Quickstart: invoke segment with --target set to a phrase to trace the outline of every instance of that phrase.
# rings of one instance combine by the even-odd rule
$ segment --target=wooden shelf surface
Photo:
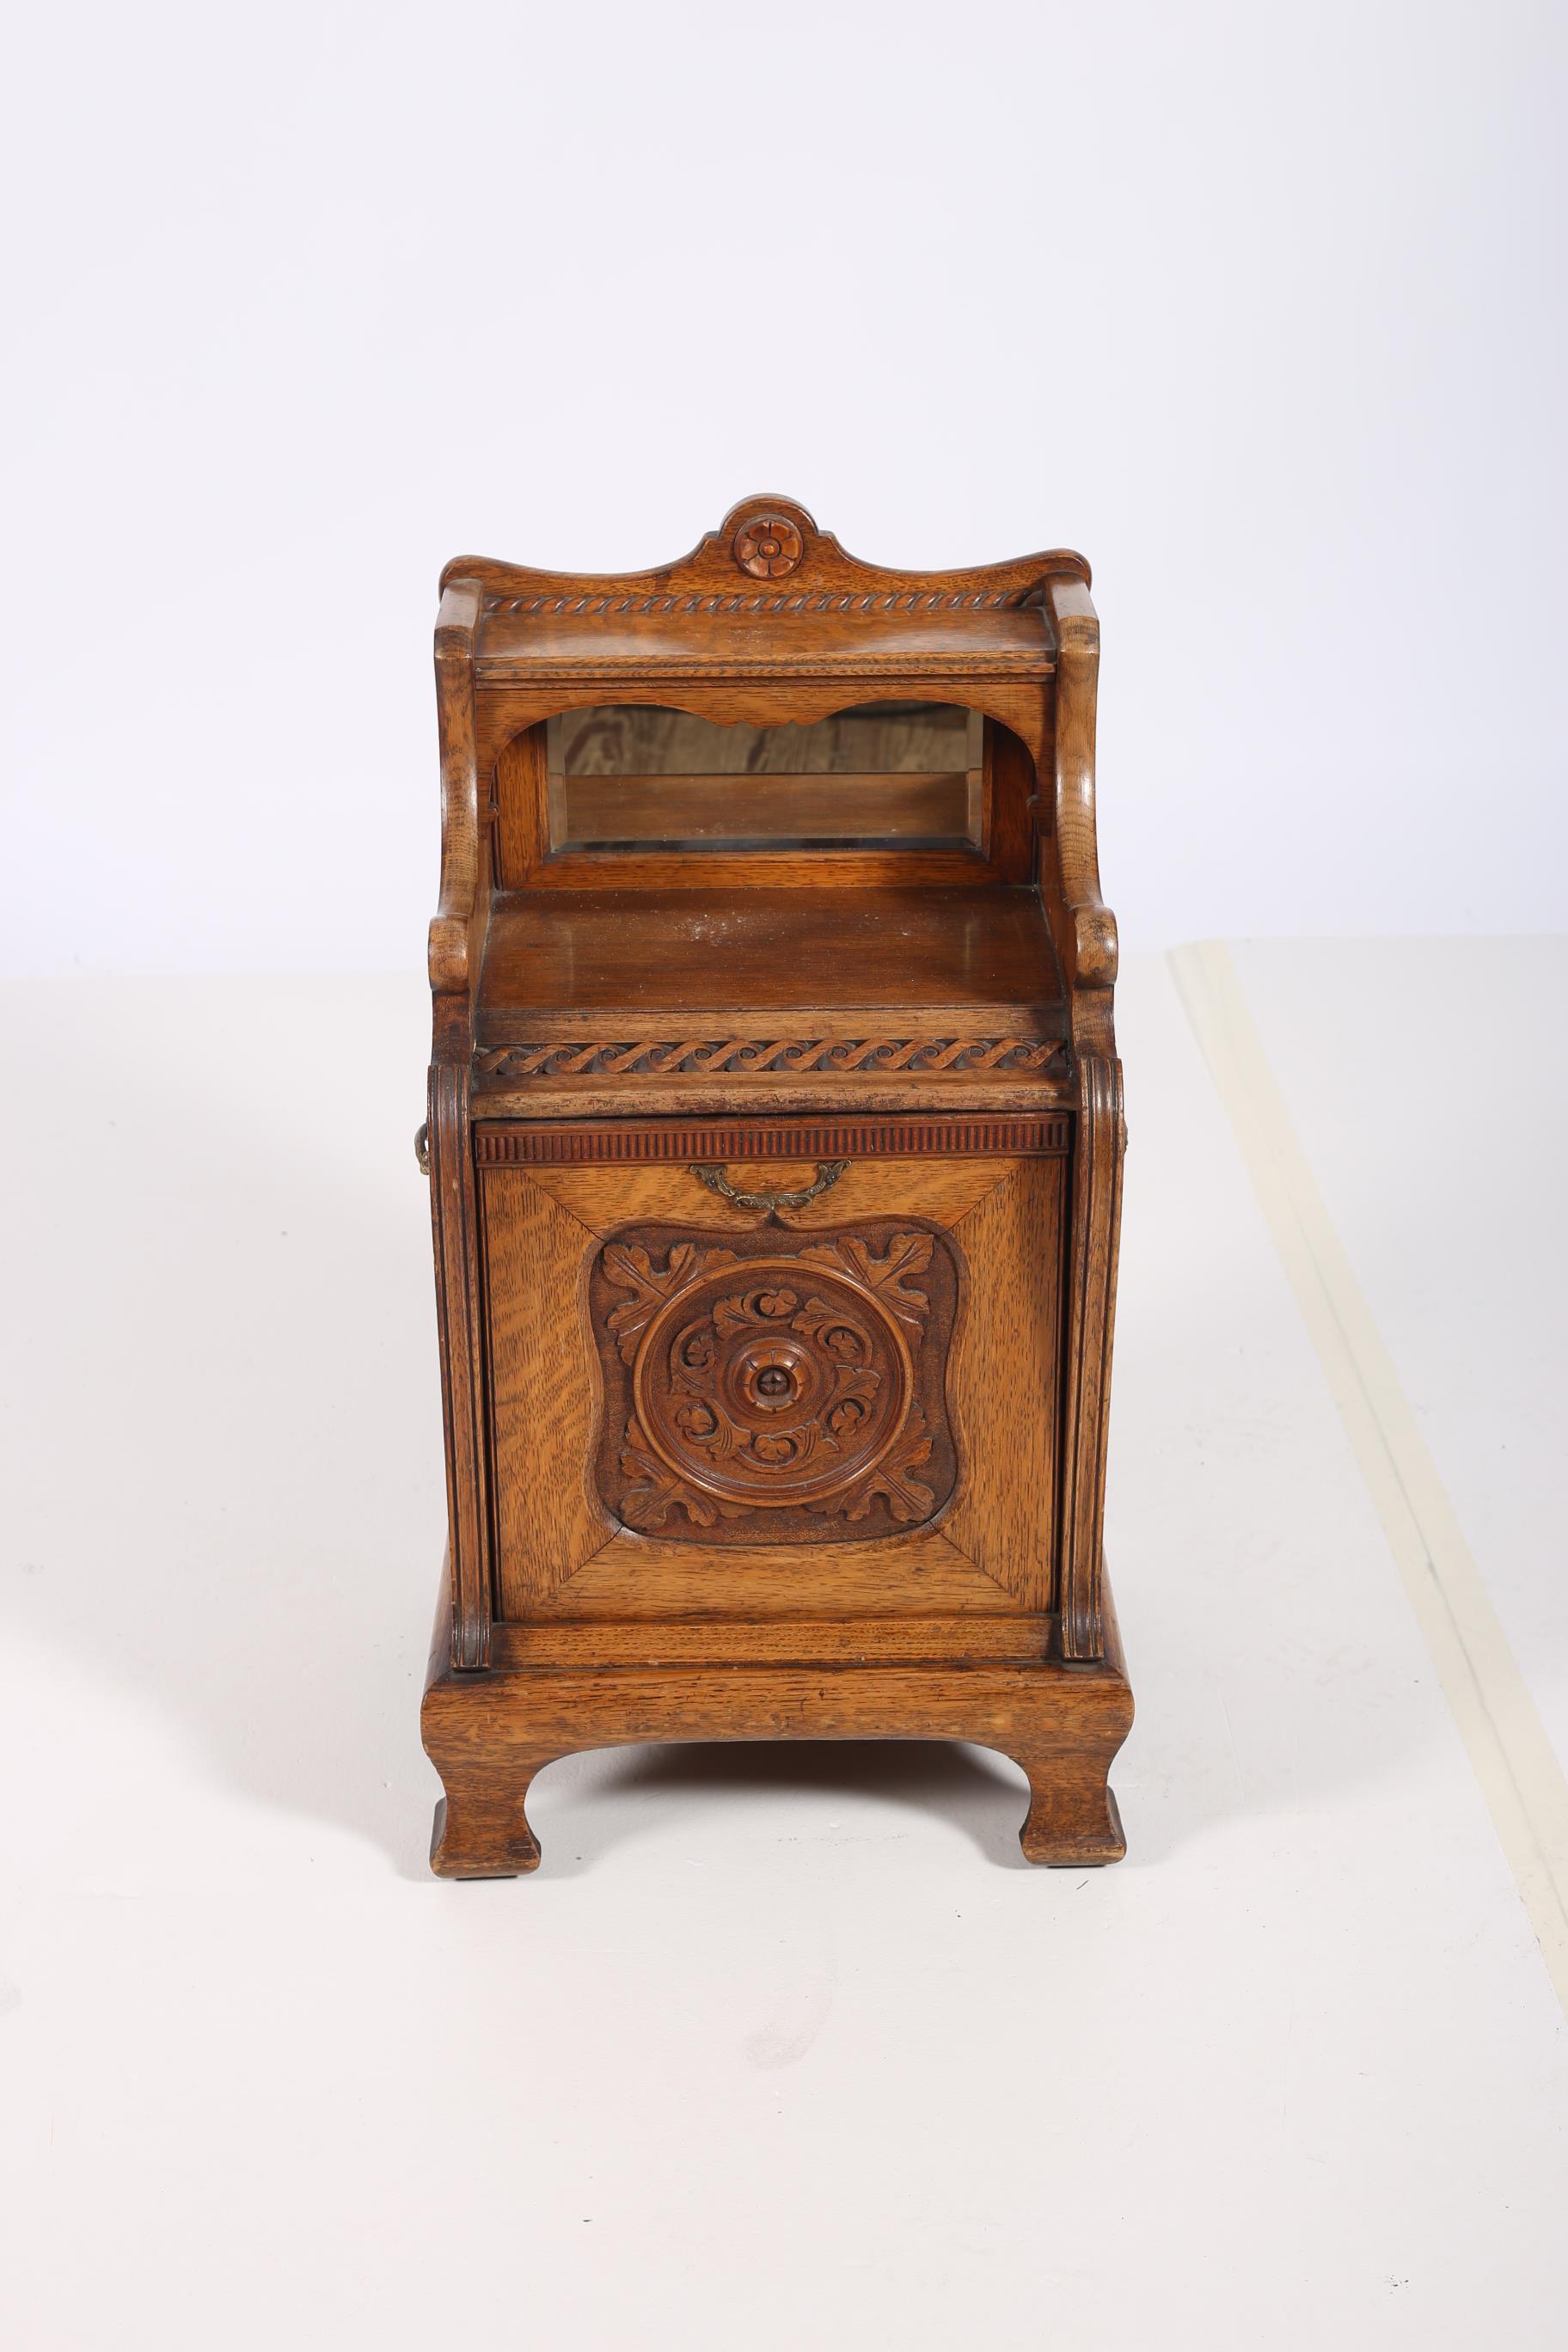
[[[479,1044],[591,1034],[681,1036],[694,1015],[733,1034],[760,1020],[759,1034],[845,1029],[849,1015],[875,1014],[880,1025],[930,1036],[956,1023],[969,1034],[993,1034],[999,1024],[1029,1035],[1064,1036],[1067,1025],[1058,970],[1043,911],[1031,888],[995,887],[749,889],[734,899],[707,889],[512,892],[498,897],[492,912],[479,1006]]]
[[[1041,608],[973,610],[988,597],[880,593],[837,598],[768,593],[751,584],[751,592],[732,596],[631,600],[588,595],[564,600],[564,612],[536,596],[493,600],[483,616],[475,653],[475,676],[481,685],[583,678],[713,677],[776,678],[800,675],[867,680],[1002,676],[1038,682],[1054,674],[1055,651]]]

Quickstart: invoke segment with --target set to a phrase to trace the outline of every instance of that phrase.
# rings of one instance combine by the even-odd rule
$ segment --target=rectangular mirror
[[[981,849],[984,822],[984,723],[979,715],[952,704],[910,700],[864,703],[814,722],[726,726],[672,709],[641,705],[605,705],[562,714],[547,723],[547,786],[550,851],[743,851],[749,849]]]

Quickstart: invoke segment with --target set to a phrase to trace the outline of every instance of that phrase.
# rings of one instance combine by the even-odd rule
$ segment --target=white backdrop
[[[1106,638],[1100,751],[1106,887],[1132,946],[1208,934],[1560,929],[1564,894],[1563,10],[1500,0],[1350,5],[167,5],[32,9],[13,30],[1,165],[11,239],[5,742],[10,838],[2,954],[13,971],[381,967],[417,963],[436,887],[436,772],[428,644],[438,565],[459,550],[602,569],[668,559],[752,489],[787,491],[868,559],[940,566],[1066,542],[1090,555]]]

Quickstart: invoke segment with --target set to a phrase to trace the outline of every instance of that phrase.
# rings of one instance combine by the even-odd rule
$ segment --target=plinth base
[[[434,1659],[422,1708],[422,1739],[447,1790],[436,1814],[430,1864],[438,1874],[456,1877],[511,1876],[538,1868],[542,1853],[524,1811],[530,1782],[545,1764],[572,1752],[644,1742],[784,1739],[942,1738],[972,1741],[1012,1756],[1029,1778],[1030,1801],[1019,1839],[1026,1860],[1056,1868],[1098,1865],[1121,1859],[1126,1844],[1107,1772],[1133,1720],[1133,1704],[1107,1591],[1108,1655],[1089,1665],[1047,1657],[1018,1663],[682,1665],[598,1668],[529,1666],[456,1674],[440,1655]]]

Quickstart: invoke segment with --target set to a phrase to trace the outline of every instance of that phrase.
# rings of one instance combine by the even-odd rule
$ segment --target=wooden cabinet
[[[608,581],[542,574],[475,558],[448,566],[437,638],[444,783],[443,898],[430,941],[435,1016],[429,1136],[452,1535],[423,1726],[447,1790],[432,1861],[454,1875],[521,1871],[539,1860],[522,1801],[541,1763],[583,1747],[653,1738],[969,1737],[1017,1756],[1032,1782],[1024,1851],[1039,1861],[1110,1861],[1123,1850],[1105,1774],[1131,1715],[1100,1554],[1122,1119],[1110,1014],[1115,936],[1094,873],[1092,761],[1096,631],[1082,559],[1060,552],[948,576],[893,574],[854,562],[789,501],[746,501],[681,564]]]

